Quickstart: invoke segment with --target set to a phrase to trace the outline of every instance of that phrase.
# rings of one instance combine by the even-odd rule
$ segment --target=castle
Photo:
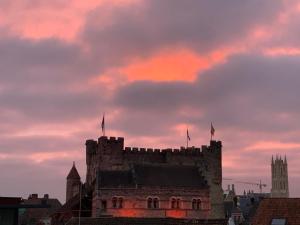
[[[272,182],[271,197],[274,198],[289,198],[289,194],[288,177],[288,166],[286,157],[284,157],[284,161],[281,157],[276,156],[276,159],[274,160],[272,155],[271,167],[272,177]]]
[[[210,219],[224,219],[222,181],[222,143],[219,141],[211,141],[209,146],[204,145],[200,148],[193,147],[176,149],[152,149],[124,147],[124,138],[118,137],[119,138],[102,136],[97,140],[86,140],[86,181],[84,186],[87,191],[92,193],[92,217],[110,216],[115,217],[156,218]],[[71,199],[74,195],[78,194],[80,182],[80,178],[74,164],[67,178],[67,201]]]

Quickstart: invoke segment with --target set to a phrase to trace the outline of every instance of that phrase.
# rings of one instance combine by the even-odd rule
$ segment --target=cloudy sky
[[[286,155],[289,163],[290,192],[293,197],[300,196],[300,106],[298,98],[300,93],[300,4],[299,0],[125,0],[94,0],[90,1],[72,0],[0,0],[0,182],[0,196],[27,196],[31,193],[47,194],[65,201],[65,178],[74,160],[81,175],[85,180],[85,140],[98,137],[101,133],[100,122],[105,111],[108,136],[125,136],[125,146],[173,148],[185,145],[187,126],[191,137],[191,145],[199,146],[209,143],[211,120],[216,130],[215,138],[223,141],[223,176],[238,181],[257,182],[261,180],[269,186],[264,191],[270,191],[270,162],[272,154]],[[237,184],[239,191],[251,189],[258,191],[257,186]]]

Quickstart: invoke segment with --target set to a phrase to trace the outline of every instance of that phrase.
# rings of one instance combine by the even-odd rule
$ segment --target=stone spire
[[[76,168],[75,163],[74,161],[73,164],[73,165],[67,177],[67,179],[80,179],[80,176]]]
[[[281,156],[279,158],[276,154],[276,159],[274,163],[273,160],[273,155],[272,158],[271,170],[272,172],[272,183],[271,196],[275,198],[277,197],[284,198],[288,198],[289,196],[288,174],[288,166],[286,156],[285,156],[283,160]]]
[[[73,165],[66,179],[67,179],[66,190],[66,202],[79,193],[81,183],[81,179],[79,174],[76,168],[75,163],[74,161],[73,164]]]

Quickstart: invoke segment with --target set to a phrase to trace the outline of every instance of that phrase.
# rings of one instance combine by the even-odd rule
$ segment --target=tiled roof
[[[99,188],[106,187],[133,187],[137,186],[152,187],[168,187],[203,188],[208,188],[207,183],[204,178],[199,171],[197,167],[189,166],[176,166],[142,165],[133,165],[132,170],[122,171],[99,171],[98,178],[98,182]]]
[[[287,220],[286,224],[291,225],[300,225],[300,198],[266,198],[268,199],[263,199],[260,204],[252,221],[252,225],[270,225],[273,218],[274,219],[278,219],[283,218]]]

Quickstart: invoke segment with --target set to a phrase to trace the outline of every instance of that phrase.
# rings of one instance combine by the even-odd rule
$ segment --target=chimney
[[[49,199],[49,194],[44,194],[44,199]]]

